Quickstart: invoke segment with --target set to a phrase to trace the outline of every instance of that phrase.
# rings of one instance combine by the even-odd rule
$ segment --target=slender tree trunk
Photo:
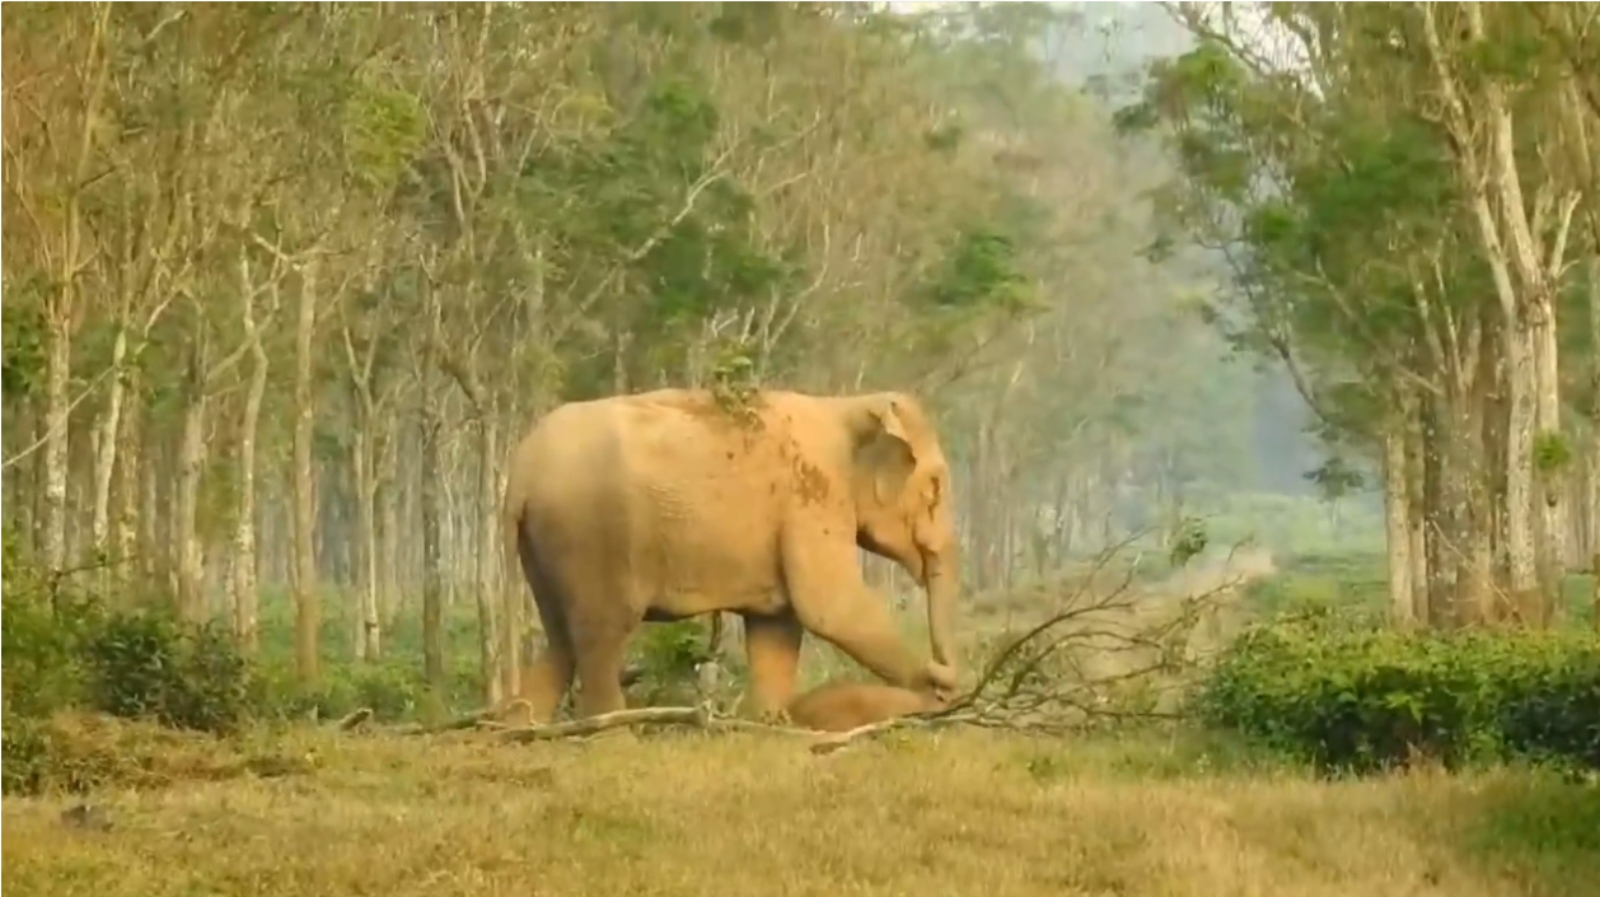
[[[442,608],[444,596],[441,520],[444,511],[441,505],[441,424],[430,403],[425,400],[422,425],[422,463],[420,473],[423,579],[422,601],[424,665],[425,680],[438,691],[444,688],[444,670],[442,624]]]
[[[1537,507],[1536,560],[1540,597],[1534,622],[1542,628],[1565,617],[1561,595],[1566,549],[1566,506],[1564,501],[1567,473],[1566,468],[1537,466],[1534,499]],[[1531,349],[1533,354],[1535,427],[1540,440],[1559,440],[1564,438],[1561,427],[1557,337],[1551,288],[1545,284],[1542,294],[1529,303]]]
[[[1466,619],[1479,624],[1495,622],[1499,616],[1497,595],[1493,581],[1493,540],[1494,516],[1488,485],[1490,475],[1486,451],[1487,422],[1485,413],[1487,402],[1483,377],[1474,377],[1474,387],[1463,395],[1458,419],[1461,427],[1457,452],[1463,480],[1464,515],[1460,606]]]
[[[1431,628],[1441,628],[1453,625],[1455,614],[1453,604],[1458,566],[1454,561],[1453,539],[1454,529],[1449,498],[1446,450],[1447,409],[1441,409],[1442,399],[1432,398],[1424,403],[1425,413],[1423,426],[1424,452],[1424,484],[1425,547],[1429,617],[1427,622]]]
[[[1521,625],[1536,625],[1543,617],[1538,577],[1536,534],[1534,523],[1534,441],[1536,425],[1532,355],[1527,327],[1520,317],[1502,330],[1506,351],[1506,381],[1509,403],[1506,437],[1506,528],[1509,589]]]
[[[425,679],[437,694],[445,689],[442,622],[442,604],[444,599],[442,521],[447,509],[443,506],[442,479],[445,473],[443,467],[442,424],[437,398],[426,389],[428,381],[439,368],[438,345],[441,338],[440,297],[436,288],[429,286],[425,301],[429,323],[422,361],[423,385],[420,420],[422,445],[420,471],[421,532],[423,576],[422,601],[424,669]]]
[[[1426,457],[1426,443],[1424,437],[1424,403],[1414,396],[1407,417],[1405,432],[1407,504],[1408,508],[1407,533],[1409,544],[1410,575],[1414,613],[1418,624],[1425,627],[1432,626],[1436,618],[1430,595],[1431,571],[1430,565],[1426,489],[1429,463]]]
[[[203,616],[204,559],[201,542],[197,530],[199,493],[206,463],[205,429],[207,406],[200,370],[204,359],[194,359],[196,369],[191,376],[191,393],[184,412],[178,466],[178,480],[172,537],[176,570],[176,595],[180,616],[191,621],[200,621]]]
[[[399,570],[400,494],[401,484],[396,481],[396,472],[392,471],[377,484],[379,573],[380,596],[379,601],[383,631],[388,631],[396,621],[401,609],[400,592],[403,579]]]
[[[93,34],[85,63],[91,73],[84,104],[78,109],[80,128],[70,139],[75,143],[75,159],[66,190],[64,216],[55,291],[51,294],[47,309],[48,347],[46,366],[46,388],[43,502],[41,545],[45,564],[52,570],[65,569],[67,553],[67,498],[68,482],[72,329],[79,288],[83,224],[80,205],[83,187],[89,174],[101,103],[108,79],[109,59],[103,45],[110,12],[109,5],[96,13]]]
[[[297,313],[294,393],[295,415],[293,434],[293,531],[294,552],[292,584],[295,610],[295,667],[298,680],[306,688],[318,680],[320,611],[314,548],[316,513],[313,455],[315,417],[312,350],[316,319],[316,283],[314,262],[308,262],[302,273]]]
[[[41,531],[36,540],[48,569],[57,570],[66,568],[67,467],[69,456],[69,395],[71,356],[70,322],[52,320],[46,367],[43,462],[43,477]],[[59,288],[65,292],[74,288],[65,285]]]
[[[149,463],[143,452],[142,415],[140,405],[140,390],[136,372],[129,372],[127,388],[127,408],[120,418],[117,439],[120,444],[117,454],[113,491],[116,507],[112,521],[111,546],[122,565],[116,578],[125,585],[131,585],[146,575],[144,571],[145,559],[140,557],[141,551],[137,539],[137,527],[144,467]],[[131,589],[124,588],[113,592],[125,598]]]
[[[375,517],[377,494],[374,457],[371,448],[372,415],[370,410],[361,410],[352,439],[351,458],[356,486],[358,545],[357,579],[359,600],[356,656],[358,660],[376,660],[381,654],[381,623],[378,610],[378,546]],[[370,403],[358,398],[364,408],[370,409]]]
[[[146,425],[142,434],[143,458],[139,487],[139,512],[136,519],[140,554],[143,562],[141,568],[145,581],[153,585],[165,582],[168,570],[167,559],[172,556],[169,549],[174,543],[160,533],[160,505],[162,465],[165,460],[158,443],[155,427]]]
[[[254,285],[246,258],[241,258],[241,293],[242,317],[250,358],[250,370],[245,405],[240,422],[237,466],[238,510],[234,533],[230,598],[235,636],[242,651],[253,656],[258,651],[258,618],[256,499],[256,446],[259,418],[267,384],[268,358],[263,348],[254,313]]]
[[[29,471],[30,519],[35,527],[30,532],[31,544],[41,558],[45,552],[46,512],[46,497],[48,491],[45,487],[48,477],[47,451],[37,449],[31,457],[32,462],[28,466]],[[48,439],[50,419],[47,400],[42,398],[35,403],[36,412],[33,417],[34,431],[29,444],[37,442],[42,446]]]
[[[490,402],[479,409],[478,434],[479,510],[480,540],[477,552],[477,606],[480,635],[480,657],[486,706],[497,706],[501,699],[501,687],[496,612],[498,591],[497,570],[502,544],[496,492],[499,430]]]
[[[1409,421],[1409,396],[1402,399],[1402,415],[1386,428],[1383,439],[1384,449],[1384,495],[1391,616],[1398,626],[1414,628],[1419,623],[1412,579],[1413,568],[1409,527],[1412,513],[1409,503],[1409,482],[1404,429]]]
[[[259,622],[257,574],[256,491],[256,442],[260,412],[266,386],[268,358],[257,341],[252,350],[252,363],[246,404],[240,426],[238,469],[238,514],[235,526],[230,589],[234,633],[242,651],[253,656],[259,648]]]
[[[112,379],[108,389],[107,403],[100,424],[100,430],[94,468],[94,489],[91,528],[92,546],[97,553],[105,554],[109,547],[112,484],[119,447],[125,391],[125,384],[122,369],[127,354],[127,313],[124,301],[112,352]]]

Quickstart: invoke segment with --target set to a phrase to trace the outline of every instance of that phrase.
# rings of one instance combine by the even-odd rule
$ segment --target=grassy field
[[[1506,769],[1451,775],[1426,770],[1361,780],[1331,781],[1191,730],[1059,740],[980,730],[894,733],[828,756],[814,756],[796,739],[760,734],[612,733],[584,742],[507,746],[486,735],[339,734],[302,725],[261,729],[219,740],[69,713],[66,764],[82,766],[85,778],[126,784],[77,797],[5,798],[2,883],[16,895],[131,897],[268,894],[298,897],[365,895],[809,894],[1106,895],[1153,897],[1233,895],[1452,895],[1456,897],[1595,897],[1600,888],[1600,784],[1575,784],[1548,773]],[[1382,608],[1382,582],[1369,563],[1345,559],[1288,567],[1260,554],[1242,568],[1236,616],[1255,619],[1309,603]],[[447,632],[457,677],[449,704],[472,706],[471,623],[462,608]],[[418,638],[410,630],[395,633],[392,687],[412,689]],[[978,604],[969,609],[972,634],[1018,625],[1028,614]],[[1151,596],[1216,586],[1216,570],[1200,570],[1141,586]],[[806,664],[808,681],[845,672],[836,656],[812,642]],[[915,644],[921,640],[921,613],[903,612],[900,621]]]
[[[1600,878],[1600,791],[1539,775],[1504,771],[1466,778],[1423,773],[1366,781],[1330,782],[1252,763],[1239,753],[1168,736],[1070,743],[976,731],[896,734],[828,756],[814,756],[796,742],[764,735],[616,734],[585,743],[500,745],[481,735],[406,737],[291,731],[254,747],[292,757],[272,778],[242,772],[267,766],[190,760],[188,771],[167,769],[163,786],[95,795],[87,826],[67,811],[74,799],[5,799],[4,886],[10,895],[161,897],[165,895],[623,895],[783,894],[1188,895],[1449,895],[1453,897],[1593,895]]]

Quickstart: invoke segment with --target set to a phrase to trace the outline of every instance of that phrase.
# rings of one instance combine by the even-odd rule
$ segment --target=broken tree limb
[[[364,725],[374,717],[374,711],[368,707],[362,707],[340,719],[336,724],[337,731],[344,732],[352,731]]]
[[[501,740],[512,743],[524,743],[582,737],[617,728],[658,725],[682,725],[713,732],[744,732],[769,735],[833,738],[840,734],[742,719],[714,717],[702,707],[645,707],[618,711],[594,717],[547,725],[497,729],[496,733]],[[489,723],[479,723],[479,729],[491,728]]]
[[[554,724],[506,729],[497,734],[502,740],[514,743],[524,743],[590,735],[612,729],[641,725],[679,724],[706,727],[710,721],[707,714],[699,707],[646,707],[616,711],[592,717]]]

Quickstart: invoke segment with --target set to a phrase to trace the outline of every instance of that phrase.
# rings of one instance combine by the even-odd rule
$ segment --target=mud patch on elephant
[[[825,502],[831,494],[831,484],[826,474],[818,467],[801,457],[796,457],[793,466],[795,481],[795,493],[803,505],[809,506]]]

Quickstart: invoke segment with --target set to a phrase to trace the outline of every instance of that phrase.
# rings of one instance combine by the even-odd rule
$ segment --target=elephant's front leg
[[[884,601],[862,582],[854,543],[822,534],[799,532],[785,536],[784,565],[792,607],[804,629],[830,642],[887,683],[916,691],[953,688],[954,674],[942,664],[920,661],[903,643]]]
[[[805,632],[793,611],[787,608],[775,615],[744,614],[744,633],[753,708],[758,716],[765,719],[779,718],[794,696],[799,658]]]

